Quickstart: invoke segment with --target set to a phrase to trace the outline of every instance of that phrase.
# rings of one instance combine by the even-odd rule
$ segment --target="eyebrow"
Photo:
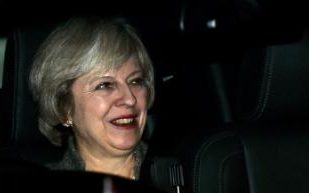
[[[102,76],[99,75],[89,78],[87,82],[89,83],[87,84],[92,84],[96,81],[102,79],[106,79],[115,78],[112,76],[108,75],[104,75]],[[141,70],[136,70],[132,72],[125,78],[127,79],[133,76],[135,76],[135,75],[140,73],[143,74],[143,71]]]
[[[142,70],[137,70],[133,71],[133,72],[129,74],[127,78],[129,78],[135,75],[140,73],[142,76],[144,74]]]

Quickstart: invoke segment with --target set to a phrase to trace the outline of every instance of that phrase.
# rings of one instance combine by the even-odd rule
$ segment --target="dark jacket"
[[[80,171],[84,171],[85,169],[85,164],[77,149],[76,148],[76,144],[75,139],[73,136],[69,136],[71,137],[68,137],[67,143],[65,147],[65,150],[61,159],[55,162],[45,164],[46,167],[53,170],[63,170]],[[141,165],[145,158],[146,153],[147,149],[147,145],[142,142],[136,146],[136,156],[137,162],[135,168],[135,172],[137,180],[138,179],[140,175]]]

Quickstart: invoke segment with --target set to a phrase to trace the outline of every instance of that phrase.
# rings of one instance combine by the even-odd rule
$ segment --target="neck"
[[[85,170],[87,171],[100,172],[108,174],[114,175],[131,179],[135,179],[135,166],[136,162],[135,153],[133,152],[120,156],[103,156],[101,155],[99,156],[88,151],[80,151],[81,155],[85,163]]]
[[[89,171],[100,172],[119,176],[127,178],[132,178],[134,175],[134,170],[135,162],[134,160],[133,155],[127,156],[126,158],[120,158],[122,159],[117,158],[105,159],[98,159],[93,157],[85,159],[86,170]]]

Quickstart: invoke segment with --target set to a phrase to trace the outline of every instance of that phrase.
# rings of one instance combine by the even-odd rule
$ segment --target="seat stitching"
[[[204,143],[203,144],[197,153],[194,159],[194,167],[193,172],[194,170],[193,192],[197,193],[201,183],[200,182],[201,179],[200,179],[198,174],[196,174],[200,172],[198,171],[201,171],[201,163],[200,156],[209,149],[209,147],[220,140],[230,137],[232,137],[236,135],[233,133],[224,133],[225,135],[224,137],[223,134],[219,136],[215,136],[212,141]]]
[[[225,167],[224,165],[226,165],[228,160],[232,158],[232,156],[234,156],[238,154],[239,158],[241,155],[242,151],[235,151],[233,152],[232,152],[226,156],[224,158],[221,162],[220,164],[219,171],[219,178],[218,183],[219,189],[219,193],[223,193],[227,191],[224,188],[224,181],[223,183],[224,174],[223,176]]]

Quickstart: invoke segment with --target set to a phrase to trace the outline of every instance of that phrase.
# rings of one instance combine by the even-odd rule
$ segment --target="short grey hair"
[[[144,74],[148,91],[147,100],[148,108],[150,108],[154,99],[154,75],[152,63],[145,47],[135,29],[121,18],[105,19],[98,17],[85,18],[72,18],[55,29],[42,44],[36,54],[34,60],[30,73],[29,82],[33,97],[38,102],[39,108],[39,130],[55,145],[61,146],[63,141],[64,134],[57,128],[63,121],[72,105],[71,87],[74,81],[79,77],[88,73],[97,68],[107,71],[116,68],[124,63],[132,56],[136,57],[139,64]]]

